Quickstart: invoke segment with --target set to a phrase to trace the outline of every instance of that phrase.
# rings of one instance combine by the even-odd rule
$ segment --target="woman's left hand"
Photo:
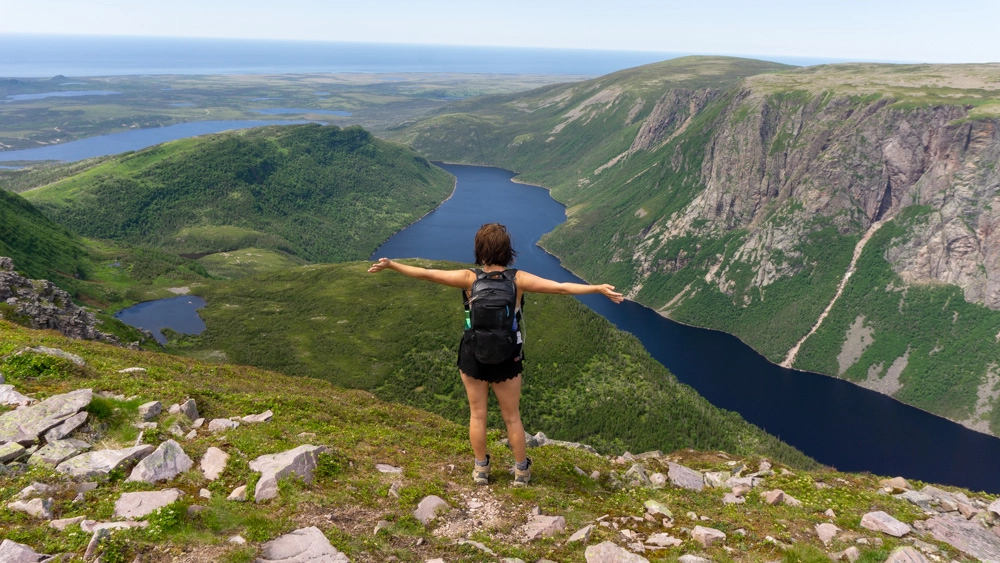
[[[369,273],[376,273],[391,266],[392,261],[386,258],[380,258],[376,263],[371,266],[368,270]]]
[[[624,296],[620,293],[614,291],[614,286],[607,284],[600,284],[600,292],[605,296],[615,303],[620,303],[624,300]]]

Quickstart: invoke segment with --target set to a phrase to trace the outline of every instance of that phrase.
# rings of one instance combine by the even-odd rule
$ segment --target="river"
[[[633,301],[616,306],[601,296],[584,296],[580,300],[620,328],[637,336],[658,361],[715,405],[735,412],[821,462],[844,471],[863,471],[953,485],[1000,493],[1000,439],[978,433],[885,396],[833,377],[783,368],[770,362],[730,334],[678,324]],[[437,209],[387,241],[372,256],[394,258],[419,257],[472,263],[474,233],[486,221],[506,224],[519,254],[515,267],[559,281],[581,281],[536,244],[541,236],[566,219],[564,207],[550,197],[546,189],[511,182],[514,173],[495,168],[458,165],[441,165],[459,179],[454,195]]]

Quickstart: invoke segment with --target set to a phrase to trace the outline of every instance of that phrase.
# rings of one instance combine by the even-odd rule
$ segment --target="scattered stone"
[[[139,481],[149,483],[172,479],[181,473],[188,470],[193,466],[193,462],[176,441],[168,440],[160,444],[153,452],[138,463],[129,476],[128,481]]]
[[[892,490],[889,492],[900,493],[908,490],[912,490],[912,487],[907,480],[901,477],[896,477],[889,479],[884,479],[879,482],[880,486]]]
[[[37,404],[20,408],[0,415],[0,443],[7,442],[17,442],[27,446],[35,442],[41,434],[61,424],[88,406],[92,400],[93,394],[92,389],[81,389],[72,392],[51,397]]]
[[[139,406],[138,411],[140,418],[144,421],[151,421],[160,415],[163,409],[162,403],[159,401],[152,401]]]
[[[823,514],[829,518],[834,519],[838,518],[837,517],[835,511],[832,509],[827,509]]]
[[[606,541],[599,544],[587,547],[585,553],[586,563],[649,563],[648,559],[639,555],[630,552],[609,541]]]
[[[259,414],[250,415],[242,417],[242,422],[250,424],[261,423],[265,422],[270,421],[273,416],[273,412],[270,410],[264,412]]]
[[[934,539],[948,544],[959,550],[984,561],[1000,561],[1000,537],[994,531],[988,530],[976,522],[957,517],[937,516],[925,521],[927,530]]]
[[[8,443],[0,445],[0,464],[6,463],[13,460],[17,459],[23,455],[26,451],[25,447],[16,442],[8,442]]]
[[[382,473],[400,474],[403,472],[402,468],[386,464],[379,463],[375,466],[378,471]]]
[[[210,481],[215,481],[221,475],[225,468],[230,455],[219,448],[213,446],[208,448],[200,463],[200,467],[206,479]]]
[[[926,511],[930,511],[933,510],[931,504],[934,499],[929,495],[913,490],[907,490],[903,493],[894,495],[896,498],[908,501]]]
[[[742,504],[746,502],[742,496],[737,496],[732,493],[726,493],[723,498],[722,501],[724,505],[737,504]]]
[[[588,542],[591,534],[596,527],[592,524],[586,526],[575,532],[568,538],[567,543],[581,542],[585,544]]]
[[[29,465],[46,465],[54,467],[66,460],[92,448],[89,444],[80,440],[70,439],[51,441],[33,454],[32,454],[28,461]]]
[[[135,460],[140,460],[153,452],[155,448],[149,444],[118,450],[101,450],[84,453],[61,463],[56,467],[56,471],[67,474],[75,478],[90,478],[104,476],[114,470],[122,467]]]
[[[98,483],[94,482],[84,482],[77,485],[76,490],[78,493],[83,494],[90,492],[98,488]]]
[[[311,440],[316,438],[318,436],[314,433],[308,432],[302,432],[297,435],[298,438],[305,440]]]
[[[194,399],[189,399],[183,403],[179,405],[179,412],[184,415],[192,422],[199,418],[199,414],[196,403]]]
[[[677,538],[675,538],[665,533],[657,533],[649,536],[645,543],[648,545],[652,545],[658,547],[674,547],[682,545],[683,541]]]
[[[668,480],[667,476],[660,472],[656,472],[649,476],[649,480],[653,488],[662,488],[667,484]]]
[[[141,518],[150,514],[156,510],[177,501],[183,493],[178,489],[172,488],[167,490],[123,493],[115,504],[114,516],[129,519]]]
[[[830,523],[817,524],[815,528],[819,539],[827,546],[835,537],[840,530],[838,527]]]
[[[964,518],[968,520],[972,518],[980,511],[972,505],[960,502],[957,507],[958,511]]]
[[[239,422],[228,419],[223,419],[214,419],[208,423],[208,430],[213,433],[215,433],[236,428],[240,425]]]
[[[802,503],[797,499],[786,493],[783,494],[782,502],[786,505],[796,507],[801,507]]]
[[[68,527],[77,524],[79,524],[85,519],[84,516],[79,516],[75,517],[49,521],[49,526],[55,529],[60,531],[64,531]]]
[[[886,560],[885,563],[930,563],[926,557],[916,549],[909,546],[896,548]]]
[[[200,505],[190,505],[187,509],[187,513],[189,517],[194,517],[207,509],[207,507]]]
[[[227,500],[241,502],[245,502],[247,498],[247,487],[245,484],[234,489],[231,493],[227,498]]]
[[[672,513],[667,506],[658,501],[650,499],[644,503],[647,513],[654,515],[662,515],[668,518],[672,519],[673,517]]]
[[[524,533],[527,541],[533,541],[542,537],[552,537],[565,531],[566,524],[564,516],[547,516],[538,514],[532,516],[525,526]]]
[[[638,487],[647,487],[653,485],[647,475],[644,467],[640,464],[637,463],[632,465],[628,471],[624,475],[625,480],[629,482],[630,485]]]
[[[685,554],[678,559],[679,563],[712,563],[712,561],[708,559],[690,554]]]
[[[205,418],[197,418],[192,424],[192,428],[195,429],[199,429],[203,426],[205,422]]]
[[[491,556],[495,557],[497,554],[483,543],[476,541],[459,538],[456,542],[457,545],[468,545],[474,547],[487,554]]]
[[[49,556],[47,556],[36,552],[28,545],[18,543],[8,539],[4,539],[0,544],[0,562],[7,563],[35,563]]]
[[[397,499],[401,498],[399,493],[400,487],[400,483],[395,482],[390,485],[387,495]]]
[[[242,536],[238,535],[234,535],[229,538],[227,542],[238,545],[245,545],[247,542]]]
[[[34,402],[34,400],[16,391],[13,385],[9,384],[0,384],[0,405],[13,406],[27,406]]]
[[[53,499],[46,499],[36,498],[28,501],[19,500],[8,504],[7,508],[11,510],[25,513],[36,518],[48,520],[52,519],[53,515],[52,511]]]
[[[442,509],[446,509],[450,506],[442,499],[435,495],[429,495],[421,500],[417,507],[413,512],[414,517],[426,526],[428,524],[435,519],[438,511]]]
[[[1000,497],[994,501],[986,507],[987,512],[995,519],[1000,517]]]
[[[759,464],[758,472],[762,473],[772,470],[772,465],[767,459],[762,459]]]
[[[87,547],[83,558],[87,561],[91,560],[97,555],[97,550],[102,540],[110,536],[110,531],[106,529],[102,529],[93,533],[92,537]]]
[[[126,374],[129,373],[144,373],[147,371],[146,368],[138,367],[132,367],[126,368],[118,371],[118,373]]]
[[[377,535],[381,530],[389,528],[392,525],[386,520],[379,520],[376,524],[375,529],[374,527],[373,535]]]
[[[704,477],[702,473],[672,462],[668,462],[669,469],[668,476],[673,485],[683,488],[696,491],[701,491],[704,487]]]
[[[264,544],[257,563],[303,563],[307,562],[324,563],[349,563],[347,556],[333,547],[319,528],[314,526],[293,531]]]
[[[178,438],[185,436],[185,431],[183,427],[182,427],[180,423],[175,421],[168,429],[169,433]]]
[[[856,562],[860,557],[860,550],[856,547],[852,546],[843,551],[831,555],[834,560],[841,560],[845,559],[851,563]]]
[[[704,475],[704,481],[706,485],[712,488],[720,488],[725,486],[727,480],[732,476],[729,472],[720,471],[718,472],[706,472]]]
[[[41,346],[32,348],[28,348],[29,351],[41,354],[65,359],[79,366],[84,366],[87,364],[80,356],[66,352],[60,349]]]
[[[596,481],[600,479],[600,472],[596,470],[591,473],[589,477],[593,480]]]
[[[738,497],[745,497],[746,494],[752,490],[752,487],[745,485],[741,484],[732,487],[732,494]]]
[[[255,502],[259,502],[276,497],[278,492],[278,480],[293,475],[300,477],[307,484],[313,482],[313,472],[317,465],[317,456],[327,450],[325,446],[302,445],[291,450],[276,454],[263,455],[250,462],[249,466],[251,470],[261,472],[261,477],[258,481],[255,490]]]
[[[764,502],[770,505],[775,506],[782,503],[784,499],[784,492],[779,489],[774,489],[776,490],[769,491],[764,494]]]
[[[212,495],[211,491],[207,490],[209,489],[202,488],[199,491],[199,497],[202,498],[207,499],[211,499]]]
[[[691,533],[693,539],[705,547],[710,547],[715,544],[720,542],[724,542],[726,538],[726,534],[718,530],[711,528],[700,526],[695,526]]]
[[[197,431],[193,429],[192,428],[184,437],[184,439],[189,441],[197,437]]]
[[[134,427],[141,430],[150,430],[155,429],[159,426],[157,422],[139,422],[133,424],[133,428]]]
[[[899,521],[883,511],[877,511],[865,514],[862,518],[861,522],[861,526],[872,531],[878,531],[896,537],[901,537],[909,533],[912,529],[908,525]]]

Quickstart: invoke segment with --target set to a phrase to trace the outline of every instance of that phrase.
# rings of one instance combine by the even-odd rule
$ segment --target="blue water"
[[[349,112],[340,110],[330,110],[303,108],[269,108],[267,109],[253,109],[254,112],[265,115],[287,115],[310,114],[331,115],[349,117],[353,114]]]
[[[22,101],[42,99],[52,97],[68,97],[91,96],[99,96],[120,94],[122,92],[113,91],[91,90],[85,90],[81,91],[58,91],[29,94],[8,95],[7,98],[16,101]]]
[[[645,52],[456,46],[186,38],[115,37],[2,34],[0,40],[0,77],[102,76],[172,74],[247,74],[349,72],[383,73],[406,72],[503,73],[598,75],[694,53]],[[797,65],[821,64],[838,61],[831,59],[763,56],[758,58]]]
[[[167,340],[162,333],[162,329],[167,328],[183,334],[198,334],[205,330],[206,326],[197,313],[198,309],[204,308],[206,304],[205,300],[196,296],[181,296],[142,303],[118,312],[114,317],[129,325],[149,330],[160,344],[166,344]]]
[[[258,120],[237,120],[235,121],[210,121],[183,123],[159,128],[139,129],[88,138],[61,144],[28,149],[0,152],[0,161],[41,161],[46,160],[73,161],[137,150],[168,141],[231,130],[269,125],[280,125],[306,123],[308,121]]]
[[[584,296],[580,300],[620,328],[636,335],[649,352],[683,382],[693,387],[716,406],[733,411],[823,463],[845,471],[869,471],[877,474],[906,477],[1000,493],[1000,441],[837,378],[783,368],[771,363],[730,334],[678,324],[632,301],[617,305],[600,296]],[[410,257],[473,262],[473,236],[482,223],[498,221],[508,226],[519,254],[515,267],[558,281],[581,281],[535,244],[541,236],[566,219],[564,208],[543,189],[511,182],[512,173],[494,168],[453,165],[441,165],[459,178],[454,196],[418,222],[393,236],[371,257]],[[526,370],[526,385],[531,385],[530,365]],[[526,323],[530,330],[530,308],[526,309]]]

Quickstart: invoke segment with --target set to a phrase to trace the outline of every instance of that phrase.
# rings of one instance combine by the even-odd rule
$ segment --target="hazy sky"
[[[182,36],[572,48],[748,55],[778,55],[863,60],[941,62],[1000,62],[1000,0],[960,0],[956,2],[921,0],[764,0],[602,0],[514,0],[492,1],[462,0],[350,0],[173,0],[169,2],[134,0],[0,0],[0,33]]]

